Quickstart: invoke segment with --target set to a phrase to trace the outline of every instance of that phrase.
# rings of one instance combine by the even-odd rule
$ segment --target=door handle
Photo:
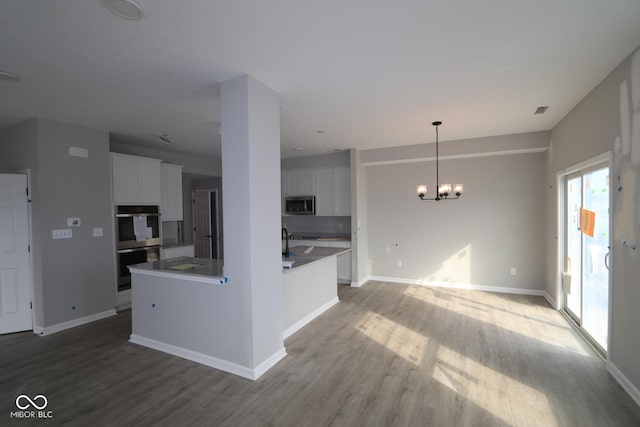
[[[205,236],[205,237],[210,238],[214,237],[213,236],[209,234],[208,234],[206,235]]]
[[[610,252],[607,252],[604,257],[604,262],[605,266],[609,271],[609,260]]]

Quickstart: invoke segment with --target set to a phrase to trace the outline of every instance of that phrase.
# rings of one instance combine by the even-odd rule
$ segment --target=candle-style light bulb
[[[427,192],[427,186],[423,184],[421,184],[416,187],[416,189],[417,195],[421,198],[425,196]]]

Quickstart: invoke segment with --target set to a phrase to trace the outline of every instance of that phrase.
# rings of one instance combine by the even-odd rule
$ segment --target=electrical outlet
[[[72,230],[70,229],[59,229],[57,230],[52,230],[52,239],[67,239],[72,238]]]
[[[397,268],[401,268],[402,266],[402,262],[401,260],[397,260]]]
[[[511,267],[510,272],[511,275],[513,276],[517,275],[517,269],[515,267]]]
[[[102,237],[103,235],[103,228],[93,228],[93,237]]]

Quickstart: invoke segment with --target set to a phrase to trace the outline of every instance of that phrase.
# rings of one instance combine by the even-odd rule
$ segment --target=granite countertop
[[[183,257],[144,263],[129,266],[130,271],[150,274],[155,275],[168,275],[182,277],[200,277],[210,279],[214,279],[214,281],[222,281],[226,282],[223,269],[223,260],[217,260],[201,258]]]
[[[283,261],[294,261],[292,268],[283,268],[284,273],[295,270],[299,268],[330,256],[339,255],[343,253],[351,251],[351,249],[345,248],[315,247],[307,254],[303,252],[309,248],[308,246],[296,246],[290,248],[290,255],[287,259],[283,257]]]

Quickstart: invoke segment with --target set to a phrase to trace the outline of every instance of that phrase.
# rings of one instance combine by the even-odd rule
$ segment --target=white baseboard
[[[351,283],[351,287],[360,287],[367,283],[370,279],[371,280],[370,276],[365,276],[364,278],[358,281],[352,281]]]
[[[170,354],[217,369],[252,380],[257,379],[280,360],[287,355],[286,351],[283,347],[254,369],[212,356],[144,337],[134,334],[130,334],[130,342]]]
[[[551,295],[546,292],[546,289],[543,294],[544,297],[547,301],[552,307],[553,308],[557,310],[560,310],[560,308],[558,305],[556,300],[551,297]]]
[[[635,402],[640,407],[640,390],[621,372],[618,367],[609,360],[607,363],[607,368],[609,372],[616,380],[621,386],[630,396]]]
[[[313,311],[293,325],[283,331],[283,339],[286,339],[320,315],[339,302],[338,297],[335,297],[320,307]]]
[[[281,348],[259,365],[253,369],[253,380],[256,380],[286,356],[287,356],[286,350],[283,346]]]
[[[464,283],[456,283],[420,280],[391,277],[379,276],[371,276],[369,280],[373,280],[386,282],[417,285],[422,286],[441,287],[445,288],[462,289],[501,293],[518,294],[523,295],[540,296],[544,296],[544,290],[489,286]]]
[[[115,307],[115,310],[118,312],[132,308],[131,307],[131,303],[129,302]]]
[[[117,313],[114,308],[113,309],[76,319],[46,327],[38,326],[34,325],[34,333],[42,336],[51,334],[75,327],[98,320],[112,316],[116,315]]]

